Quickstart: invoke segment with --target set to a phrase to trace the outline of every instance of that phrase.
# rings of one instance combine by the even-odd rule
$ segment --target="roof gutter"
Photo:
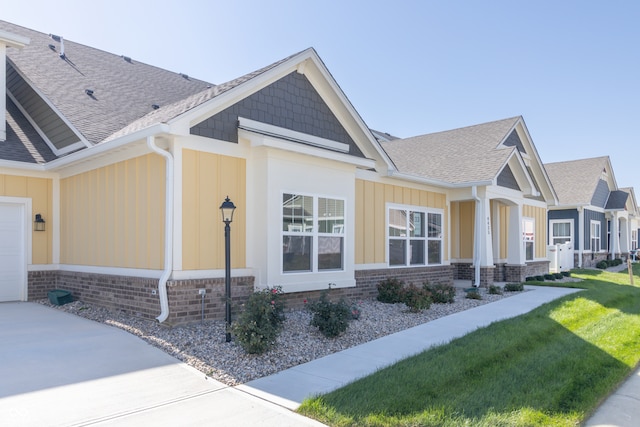
[[[172,273],[173,259],[173,222],[174,170],[174,159],[170,152],[162,149],[156,145],[155,136],[147,136],[147,146],[154,152],[164,157],[166,162],[165,181],[166,190],[165,203],[165,237],[164,270],[158,284],[158,290],[160,301],[161,313],[156,319],[160,323],[164,322],[169,316],[169,310],[166,284]]]
[[[156,135],[170,133],[170,126],[164,123],[160,123],[109,141],[103,142],[49,162],[44,167],[45,170],[54,170],[69,166],[100,154],[104,154],[115,149],[123,147],[137,141]]]

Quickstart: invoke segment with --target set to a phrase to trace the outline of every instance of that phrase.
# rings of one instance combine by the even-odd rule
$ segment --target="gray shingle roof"
[[[473,182],[489,181],[495,178],[516,149],[515,147],[507,147],[500,145],[521,118],[520,116],[507,119],[441,132],[385,142],[381,141],[382,146],[396,166],[400,172],[414,176],[439,180],[455,184]]]
[[[557,194],[560,205],[586,205],[590,204],[595,191],[603,171],[607,167],[609,160],[608,156],[552,163],[548,163],[544,165],[550,180]]]
[[[165,123],[214,98],[272,69],[303,52],[300,52],[255,71],[225,83],[207,89],[171,104],[163,106],[156,110],[152,111],[106,138],[105,140],[111,140],[130,133],[140,130],[158,123]]]
[[[32,42],[21,49],[7,48],[7,57],[29,82],[36,87],[62,115],[68,119],[89,142],[96,144],[115,132],[153,111],[153,103],[160,106],[169,105],[207,89],[212,84],[136,61],[64,39],[65,60],[60,57],[61,43],[52,39],[48,35],[0,20],[0,29],[29,38]],[[93,90],[93,98],[85,93],[86,88]]]

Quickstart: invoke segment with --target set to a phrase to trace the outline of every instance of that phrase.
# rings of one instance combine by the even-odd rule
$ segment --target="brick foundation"
[[[158,279],[62,271],[38,271],[29,273],[28,297],[30,301],[47,298],[47,291],[54,289],[62,289],[70,291],[74,299],[115,310],[119,310],[142,318],[155,319],[160,313],[160,301],[157,293]],[[200,321],[202,317],[202,296],[198,293],[199,289],[206,289],[204,301],[204,319],[225,319],[225,287],[223,278],[211,279],[167,281],[167,292],[169,308],[169,316],[165,323],[172,325]],[[232,299],[232,316],[253,291],[254,277],[236,277],[231,279]]]
[[[582,266],[584,268],[595,267],[597,263],[603,260],[607,260],[609,258],[609,254],[605,253],[586,253],[588,254],[583,253],[582,258],[583,261]],[[580,255],[576,255],[576,259],[577,257]],[[576,261],[576,266],[578,265]]]
[[[63,271],[29,271],[28,300],[46,299],[48,290],[61,289],[70,291],[74,299],[130,314],[147,319],[155,319],[160,313],[160,301],[157,293],[158,279]],[[225,319],[225,287],[223,278],[207,279],[167,281],[167,290],[169,309],[169,316],[165,323],[169,326],[201,321],[203,312],[203,300],[198,290],[205,289],[204,304],[204,319]],[[390,277],[419,285],[426,281],[432,284],[453,284],[453,266],[432,267],[400,268],[356,271],[356,287],[333,289],[330,294],[332,299],[345,298],[352,301],[375,298],[377,294],[377,284]],[[253,276],[231,278],[232,310],[232,320],[236,317],[245,301],[254,290],[254,277]],[[309,301],[317,299],[322,291],[311,291],[285,294],[286,308],[303,308],[305,299]]]

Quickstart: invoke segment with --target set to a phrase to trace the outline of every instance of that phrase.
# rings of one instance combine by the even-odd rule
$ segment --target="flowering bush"
[[[274,287],[255,292],[250,296],[242,312],[237,320],[232,324],[231,331],[240,345],[247,353],[256,354],[260,354],[266,352],[275,342],[285,319],[283,295],[281,287]]]
[[[360,318],[361,314],[361,310],[359,304],[353,303],[351,306],[351,315],[352,319],[356,320]]]

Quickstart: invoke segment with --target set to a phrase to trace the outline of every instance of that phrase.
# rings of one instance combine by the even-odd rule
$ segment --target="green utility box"
[[[72,297],[71,292],[64,290],[59,289],[55,289],[48,292],[48,298],[51,303],[58,306],[66,304],[72,302]]]

